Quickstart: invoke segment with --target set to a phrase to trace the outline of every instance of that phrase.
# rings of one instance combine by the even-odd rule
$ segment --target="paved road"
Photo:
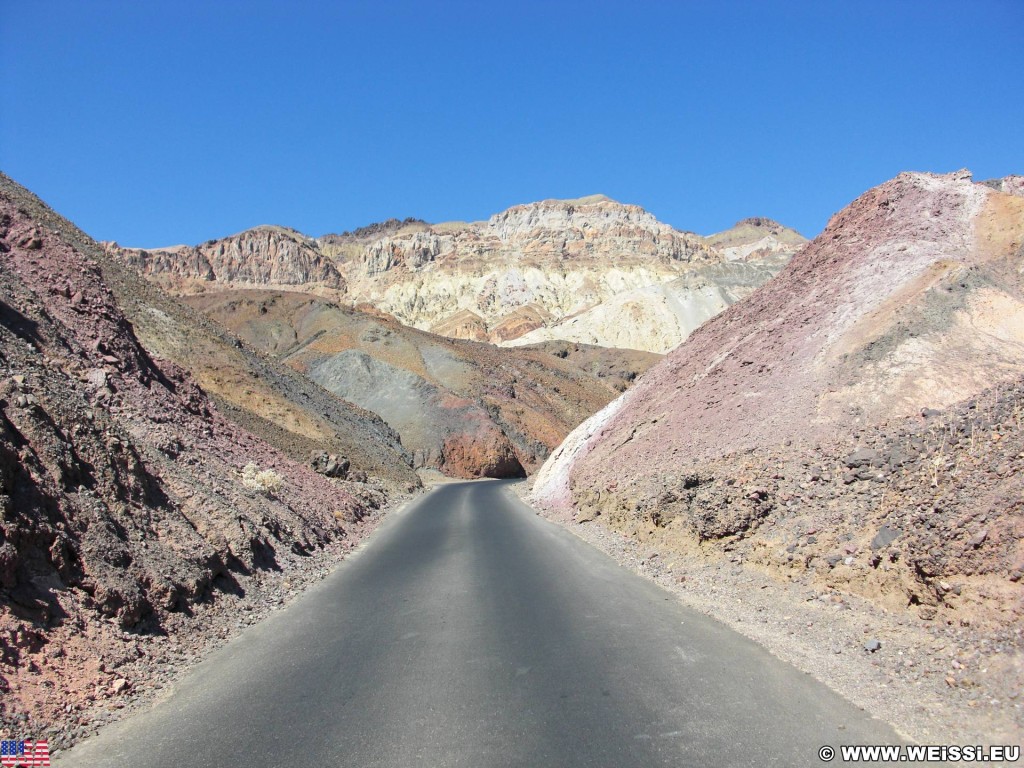
[[[362,550],[294,604],[251,629],[202,663],[164,701],[65,754],[57,766],[160,768],[189,766],[223,768],[294,766],[528,768],[563,767],[820,765],[816,753],[822,744],[898,743],[897,735],[822,686],[721,625],[683,608],[659,588],[636,576],[515,500],[503,482],[443,485],[388,521]]]

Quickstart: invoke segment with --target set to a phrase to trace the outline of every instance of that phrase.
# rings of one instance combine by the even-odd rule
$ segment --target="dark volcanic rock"
[[[872,449],[861,449],[849,455],[845,460],[845,465],[849,468],[860,468],[872,466],[880,466],[884,463],[878,452]]]
[[[900,533],[897,529],[888,525],[883,525],[876,534],[871,541],[870,546],[872,550],[877,550],[888,546],[899,537]]]
[[[350,467],[350,462],[345,458],[330,454],[325,451],[322,451],[313,453],[310,464],[313,470],[328,477],[335,478],[346,479],[348,475]]]

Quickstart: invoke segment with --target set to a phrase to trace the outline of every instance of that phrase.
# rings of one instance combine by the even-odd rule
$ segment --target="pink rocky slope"
[[[157,663],[197,652],[205,641],[219,637],[268,597],[326,567],[361,537],[371,507],[331,480],[294,461],[218,414],[203,391],[178,366],[152,358],[138,341],[104,278],[96,244],[25,190],[0,175],[0,667],[0,728],[5,738],[28,734],[50,737],[53,746],[65,745],[92,727],[97,712],[158,680]],[[243,468],[250,463],[277,476],[265,475],[257,488],[243,482]]]
[[[835,216],[824,231],[774,279],[751,296],[705,324],[638,383],[584,450],[557,475],[581,482],[596,480],[607,462],[634,467],[645,474],[747,448],[833,434],[837,428],[948,405],[973,395],[992,383],[1013,378],[1024,367],[1021,244],[1024,234],[1024,200],[972,182],[967,172],[943,175],[907,173],[870,191]]]
[[[986,620],[1008,627],[1024,615],[1020,579],[1024,558],[1017,496],[1007,490],[1020,481],[1021,457],[1003,450],[1019,426],[1016,398],[1024,368],[1024,203],[1017,178],[980,184],[963,172],[945,175],[906,173],[868,192],[834,217],[827,228],[770,283],[707,323],[623,395],[571,434],[538,473],[533,497],[540,505],[603,521],[630,534],[685,551],[736,551],[789,575],[796,562],[828,583],[895,604],[945,609],[943,580],[975,573],[971,601]],[[937,417],[938,412],[994,386],[1003,385],[1000,416]],[[987,476],[984,509],[972,509],[970,487],[949,494],[965,476]],[[798,535],[801,528],[819,531],[806,553],[776,533]],[[909,529],[924,524],[926,532],[908,554]],[[938,556],[945,541],[956,541],[956,552]],[[866,570],[860,575],[842,570],[844,561]]]

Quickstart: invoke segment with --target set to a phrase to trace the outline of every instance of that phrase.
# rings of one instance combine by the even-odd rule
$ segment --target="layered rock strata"
[[[532,471],[577,423],[612,399],[659,357],[648,353],[581,350],[578,344],[505,351],[488,345],[444,338],[404,326],[390,317],[356,311],[305,294],[261,291],[230,291],[186,298],[188,302],[259,349],[276,356],[325,389],[382,416],[399,434],[416,467],[434,468],[456,477],[510,477]]]
[[[699,319],[708,316],[765,281],[806,241],[798,234],[767,219],[750,219],[708,239],[673,229],[638,206],[621,204],[599,195],[574,200],[551,200],[513,207],[482,222],[429,225],[419,220],[391,221],[352,232],[312,239],[279,227],[264,227],[197,247],[142,251],[110,246],[110,250],[160,284],[182,295],[226,288],[269,287],[310,292],[354,306],[371,306],[415,327],[455,338],[502,343],[520,339],[535,330],[526,343],[556,338],[608,346],[622,345],[628,335],[629,347],[662,352],[681,342]],[[730,269],[727,261],[744,262]]]

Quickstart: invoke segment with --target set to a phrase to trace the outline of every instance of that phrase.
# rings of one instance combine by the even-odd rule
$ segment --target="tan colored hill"
[[[727,261],[746,261],[778,256],[788,257],[807,244],[808,240],[797,232],[765,217],[752,217],[738,222],[728,230],[709,236],[706,241],[721,253]]]
[[[350,300],[367,302],[412,326],[424,329],[442,329],[456,316],[467,311],[482,319],[489,340],[493,331],[513,314],[530,307],[539,314],[535,322],[554,321],[590,307],[618,292],[642,287],[671,278],[693,263],[712,262],[720,258],[699,236],[676,231],[637,206],[619,204],[601,195],[577,200],[551,200],[510,208],[485,222],[401,233],[368,244],[359,262],[351,262],[347,274]],[[531,330],[534,323],[525,323],[520,330]]]
[[[312,239],[283,228],[263,227],[196,247],[141,251],[110,246],[110,251],[174,293],[193,294],[219,289],[265,287],[310,292],[354,306],[370,306],[397,317],[404,324],[450,337],[499,343],[519,339],[542,328],[525,343],[555,338],[614,346],[630,335],[631,347],[663,352],[683,340],[697,318],[708,316],[766,280],[804,241],[800,235],[766,219],[751,219],[709,239],[672,229],[641,208],[597,195],[575,200],[551,200],[513,207],[483,222],[430,225],[416,219],[392,220],[351,232]],[[706,269],[733,260],[748,262],[748,269]],[[623,324],[635,330],[612,338],[609,333]],[[707,283],[705,295],[691,285],[697,278]],[[678,278],[684,280],[681,286],[659,287]],[[667,320],[669,331],[651,332]],[[720,275],[726,284],[713,283]]]
[[[123,248],[116,243],[104,243],[109,252],[116,253],[119,259],[173,293],[201,293],[211,285],[224,284],[240,287],[259,287],[282,288],[301,286],[309,292],[334,296],[345,293],[345,281],[332,260],[325,257],[316,241],[292,229],[278,226],[260,226],[220,240],[212,240],[196,246],[179,246],[163,249],[145,249]]]
[[[228,635],[298,585],[316,576],[361,539],[384,494],[374,486],[331,479],[286,456],[267,441],[230,421],[184,368],[144,347],[119,299],[134,294],[132,316],[155,310],[155,324],[145,332],[154,339],[169,305],[147,305],[148,285],[131,291],[131,275],[111,268],[98,245],[20,186],[0,174],[0,635],[3,639],[0,660],[0,726],[6,734],[45,733],[54,747],[63,747],[93,726],[95,716],[162,679],[165,662],[199,652],[204,644]],[[331,408],[314,427],[328,431],[339,428]],[[371,420],[363,435],[390,434],[380,422]],[[169,345],[183,342],[180,330],[169,330],[162,340]],[[214,332],[197,341],[219,355]],[[272,363],[248,369],[274,372]]]
[[[747,296],[774,276],[785,265],[789,253],[742,262],[721,262],[698,266],[668,281],[615,294],[595,306],[557,322],[512,337],[503,345],[516,346],[557,339],[597,345],[647,350],[663,354],[675,348],[703,323],[729,306]]]
[[[400,486],[419,485],[410,456],[402,446],[397,434],[377,416],[329,393],[289,367],[242,344],[225,329],[142,279],[133,271],[101,254],[95,255],[107,282],[146,350],[188,370],[225,416],[267,441],[297,461],[307,461],[311,454],[324,451],[347,459],[352,470]]]
[[[867,596],[891,608],[909,606],[926,619],[940,617],[1000,627],[1019,626],[1024,614],[1024,548],[1021,522],[1020,383],[1024,367],[1024,198],[973,182],[967,172],[945,175],[907,173],[870,191],[832,218],[828,227],[771,282],[711,320],[617,400],[576,430],[548,461],[537,477],[535,498],[550,509],[570,509],[671,549],[712,555],[726,551],[784,575]],[[995,385],[996,391],[974,405],[957,406]]]
[[[487,345],[444,338],[404,326],[386,315],[362,313],[306,294],[262,291],[228,291],[187,297],[188,302],[259,349],[279,357],[325,389],[378,414],[400,433],[403,445],[412,453],[416,467],[435,468],[455,477],[517,477],[535,468],[575,425],[616,396],[634,378],[658,358],[645,352],[581,350],[570,345],[557,345],[548,349],[503,350]]]
[[[546,316],[524,333],[507,334],[496,340],[509,346],[534,343],[543,340],[559,339],[612,347],[622,347],[666,353],[677,346],[705,321],[751,293],[778,273],[807,240],[797,232],[765,218],[752,218],[741,221],[728,230],[708,237],[705,241],[719,253],[720,260],[709,263],[692,265],[666,281],[614,293],[596,305],[558,321]]]

